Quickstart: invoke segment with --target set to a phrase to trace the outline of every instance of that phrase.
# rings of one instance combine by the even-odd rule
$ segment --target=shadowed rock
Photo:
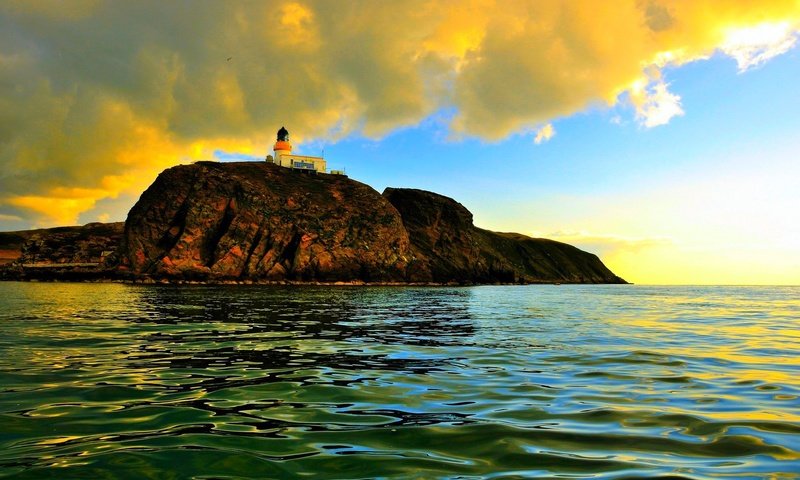
[[[529,283],[544,282],[559,283],[625,283],[615,275],[594,255],[567,244],[545,239],[536,239],[514,233],[498,233],[474,227],[472,214],[464,206],[452,199],[435,193],[414,189],[387,188],[383,194],[399,212],[410,239],[413,252],[418,261],[414,271],[432,282]]]
[[[0,232],[0,279],[43,279],[88,280],[113,276],[114,272],[108,270],[108,264],[116,263],[115,255],[122,237],[124,225],[121,221],[116,223],[92,223],[82,226],[73,226],[12,232]]]

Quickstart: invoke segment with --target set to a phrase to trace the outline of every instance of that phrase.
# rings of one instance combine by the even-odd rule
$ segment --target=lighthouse
[[[288,158],[285,159],[286,165],[281,157],[291,154],[292,148],[289,138],[289,133],[283,126],[278,130],[276,142],[273,147],[274,155],[274,163],[280,166],[292,167]]]
[[[325,173],[326,169],[326,161],[321,157],[316,157],[292,154],[292,146],[289,140],[289,131],[283,126],[278,130],[276,141],[273,147],[274,156],[268,155],[266,160],[279,166],[311,173]]]

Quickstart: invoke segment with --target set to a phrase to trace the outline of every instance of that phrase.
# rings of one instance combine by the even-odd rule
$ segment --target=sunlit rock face
[[[472,214],[458,202],[434,193],[410,189],[387,189],[382,196],[370,187],[342,176],[321,174],[311,175],[263,163],[250,162],[232,163],[199,162],[165,170],[143,194],[129,214],[119,252],[118,273],[129,276],[192,280],[329,281],[470,283],[519,282],[622,282],[596,256],[559,242],[491,232],[477,228],[472,223]]]
[[[412,250],[418,262],[415,273],[435,282],[469,282],[488,283],[497,282],[516,283],[557,282],[572,283],[625,283],[615,275],[594,255],[567,244],[545,239],[536,239],[514,233],[498,233],[474,227],[472,214],[464,206],[452,199],[435,193],[420,190],[387,188],[383,194],[399,212],[412,244]]]
[[[311,175],[256,162],[226,163],[200,162],[165,170],[143,194],[128,216],[121,252],[121,270],[136,275],[203,280],[208,279],[229,279],[331,281],[404,281],[412,258],[408,237],[398,213],[390,203],[370,187],[342,176],[320,174]]]

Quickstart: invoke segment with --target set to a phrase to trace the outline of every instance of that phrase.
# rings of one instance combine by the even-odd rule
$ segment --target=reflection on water
[[[2,283],[0,295],[0,473],[26,478],[190,478],[311,476],[315,478],[550,476],[630,478],[663,474],[686,478],[737,476],[791,478],[800,471],[800,288],[727,287],[545,286],[445,288],[372,288],[186,287]]]

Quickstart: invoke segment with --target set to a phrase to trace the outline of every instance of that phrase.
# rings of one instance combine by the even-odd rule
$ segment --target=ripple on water
[[[424,288],[154,287],[114,285],[2,283],[0,295],[0,474],[31,478],[141,477],[272,478],[307,475],[317,478],[555,476],[619,478],[645,477],[702,478],[729,476],[790,478],[800,470],[800,379],[799,288],[583,286]]]

